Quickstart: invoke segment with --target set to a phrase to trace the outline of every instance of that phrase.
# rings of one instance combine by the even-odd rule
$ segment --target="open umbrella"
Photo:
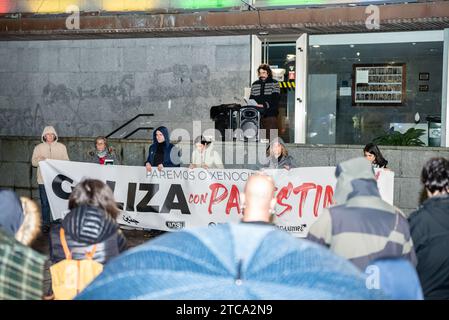
[[[247,299],[369,299],[384,298],[378,290],[367,290],[364,275],[349,262],[335,255],[321,246],[305,240],[297,239],[273,226],[241,223],[242,224],[226,224],[166,234],[135,248],[112,260],[106,265],[104,270],[76,299],[230,299],[234,300]]]

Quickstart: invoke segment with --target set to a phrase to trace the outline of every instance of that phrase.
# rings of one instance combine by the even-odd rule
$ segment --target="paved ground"
[[[145,242],[162,234],[162,231],[154,230],[147,231],[141,230],[122,230],[126,237],[129,248],[137,246]],[[48,234],[40,234],[40,236],[33,242],[32,247],[39,252],[49,257],[49,245]],[[51,284],[51,279],[49,269],[50,265],[49,260],[47,260],[44,277],[44,293],[50,292]]]

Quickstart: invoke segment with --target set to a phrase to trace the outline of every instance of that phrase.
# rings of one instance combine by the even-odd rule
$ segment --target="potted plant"
[[[405,133],[400,133],[399,131],[395,131],[393,127],[385,134],[374,139],[373,142],[379,145],[384,145],[407,146],[424,146],[425,144],[420,138],[425,132],[425,130],[421,129],[412,128],[408,129]]]

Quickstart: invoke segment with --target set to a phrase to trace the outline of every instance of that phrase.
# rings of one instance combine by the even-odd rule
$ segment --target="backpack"
[[[52,287],[54,294],[55,300],[71,300],[78,294],[98,275],[102,272],[103,268],[102,264],[93,260],[96,249],[96,245],[94,245],[91,251],[85,253],[86,259],[80,260],[73,260],[65,238],[65,233],[63,228],[60,228],[60,238],[66,259],[59,262],[50,267],[52,282]]]

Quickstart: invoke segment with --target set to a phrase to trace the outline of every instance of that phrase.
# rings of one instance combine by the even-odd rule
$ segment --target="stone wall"
[[[53,125],[61,136],[90,137],[108,134],[128,120],[141,113],[154,113],[150,125],[154,127],[164,124],[171,129],[182,128],[192,132],[192,121],[200,121],[203,129],[215,126],[209,115],[210,107],[224,103],[243,103],[244,88],[250,86],[250,36],[215,37],[112,39],[32,41],[0,41],[0,136],[39,136],[45,125]],[[135,125],[144,125],[150,119],[143,119]],[[148,132],[143,132],[138,138],[148,138]]]

